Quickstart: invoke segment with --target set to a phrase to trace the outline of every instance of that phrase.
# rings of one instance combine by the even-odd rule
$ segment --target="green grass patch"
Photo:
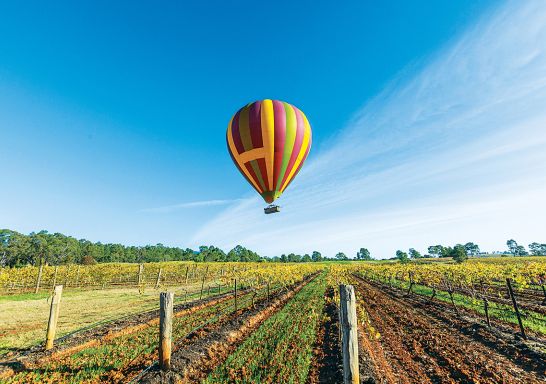
[[[5,301],[16,301],[37,300],[47,298],[51,295],[51,292],[41,292],[36,294],[34,293],[23,293],[19,294],[7,295],[0,296],[0,302]]]
[[[522,321],[525,328],[541,334],[546,334],[546,316],[536,312],[527,310],[520,309],[520,313],[522,317]],[[507,323],[518,325],[517,317],[512,306],[489,301],[489,316]],[[453,300],[456,306],[464,308],[476,312],[485,318],[484,302],[480,299],[475,299],[469,296],[458,293],[453,293]],[[413,293],[425,296],[432,296],[433,289],[419,284],[415,284],[412,288]],[[437,289],[435,299],[451,304],[451,300],[448,292]],[[404,282],[394,281],[393,286],[407,291],[409,287],[409,283]]]
[[[279,312],[278,312],[265,321],[225,362],[214,370],[203,383],[207,384],[218,383],[254,383],[267,382],[290,383],[305,383],[310,366],[313,346],[315,342],[317,328],[324,304],[324,295],[326,287],[325,272],[300,290]]]

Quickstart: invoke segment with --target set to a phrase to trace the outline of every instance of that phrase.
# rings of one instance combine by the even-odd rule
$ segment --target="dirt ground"
[[[471,322],[448,306],[437,302],[427,304],[422,298],[406,295],[402,292],[374,285],[359,279],[357,287],[357,298],[367,312],[373,326],[381,336],[376,339],[367,338],[360,349],[371,358],[371,367],[374,372],[373,381],[380,383],[545,383],[546,362],[543,355],[538,354],[513,338],[507,338],[478,324]]]

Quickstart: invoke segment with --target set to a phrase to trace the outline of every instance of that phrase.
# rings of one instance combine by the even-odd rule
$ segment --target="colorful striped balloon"
[[[292,105],[281,101],[267,99],[248,104],[239,110],[232,118],[227,129],[227,143],[229,152],[236,166],[246,179],[264,199],[267,203],[271,203],[280,196],[295,177],[301,168],[310,150],[312,139],[311,127],[304,113]]]

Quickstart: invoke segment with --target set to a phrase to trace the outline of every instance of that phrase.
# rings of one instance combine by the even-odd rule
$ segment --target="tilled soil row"
[[[546,315],[546,299],[542,293],[538,291],[533,293],[526,291],[520,291],[514,290],[514,294],[518,302],[518,306],[522,309],[536,312],[543,315]],[[489,301],[504,305],[511,307],[512,305],[511,297],[509,295],[507,287],[503,287],[499,286],[497,287],[488,286],[486,296]],[[473,292],[469,289],[462,289],[457,291],[470,297],[473,297]],[[474,292],[475,298],[480,299],[482,296],[482,292],[478,291]]]
[[[464,319],[468,323],[472,324],[473,328],[482,328],[485,324],[485,316],[473,310],[459,306],[455,308],[452,304],[436,299],[432,299],[428,296],[413,293],[408,294],[407,290],[398,288],[372,280],[365,280],[370,284],[396,297],[401,298],[422,308],[432,309],[435,306],[442,308],[442,312],[448,312],[460,319]],[[509,340],[516,338],[521,339],[519,326],[495,317],[490,317],[490,322],[493,328],[488,328],[489,332],[494,334],[499,338]],[[517,347],[524,349],[537,345],[540,349],[544,349],[544,344],[546,344],[546,336],[530,329],[526,329],[526,333],[529,339],[526,345],[521,344]]]
[[[377,349],[373,341],[368,344],[369,351],[378,365],[387,364],[392,370],[392,377],[386,374],[379,378],[379,382],[412,383],[540,383],[544,381],[544,362],[531,352],[519,349],[516,345],[508,348],[513,352],[520,352],[518,357],[509,358],[505,352],[507,345],[498,345],[502,342],[492,333],[482,327],[474,328],[466,321],[451,313],[448,307],[439,303],[426,306],[400,294],[385,291],[359,278],[357,286],[359,300],[370,318],[372,324],[380,334],[381,349]]]
[[[410,303],[414,307],[427,311],[429,315],[451,326],[457,325],[460,332],[464,333],[483,343],[490,345],[508,358],[513,360],[518,364],[538,372],[543,372],[546,368],[545,362],[546,354],[540,351],[546,350],[546,337],[530,330],[526,331],[529,340],[525,341],[521,339],[518,326],[495,318],[491,318],[492,328],[487,327],[483,316],[469,309],[460,307],[454,308],[451,304],[435,299],[431,301],[429,297],[415,294],[408,295],[405,291],[372,281],[368,281],[369,284],[404,302]]]
[[[271,316],[278,311],[296,294],[307,284],[317,276],[316,274],[294,285],[285,293],[279,292],[271,296],[270,301],[265,298],[257,301],[254,308],[237,311],[223,321],[216,323],[210,327],[205,327],[190,335],[175,346],[171,361],[171,371],[162,373],[156,365],[139,379],[138,383],[197,383],[204,379],[215,367],[223,363],[249,335]]]
[[[343,382],[342,362],[339,335],[339,327],[338,310],[334,301],[334,292],[333,288],[329,288],[325,294],[325,304],[323,317],[318,330],[317,339],[314,346],[312,363],[307,382],[309,384],[326,383],[335,384]]]
[[[153,325],[159,321],[159,309],[157,309],[122,318],[84,331],[76,333],[67,338],[50,350],[44,351],[42,346],[36,346],[21,352],[20,356],[12,360],[0,363],[0,377],[8,377],[17,372],[26,369],[50,358],[57,358],[71,354],[96,344],[110,340],[121,335],[137,332],[141,329]],[[186,303],[175,305],[173,309],[176,317],[178,316],[204,308],[229,299],[234,295],[231,291],[227,293]],[[245,294],[249,290],[242,290],[240,294]]]

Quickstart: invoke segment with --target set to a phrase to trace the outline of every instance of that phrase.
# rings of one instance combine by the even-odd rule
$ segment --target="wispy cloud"
[[[209,200],[189,202],[182,203],[171,205],[153,208],[142,209],[141,212],[152,213],[169,213],[174,212],[180,210],[191,208],[200,208],[205,207],[226,205],[236,203],[241,201],[243,199],[226,199],[222,200],[218,199],[216,200]]]
[[[331,255],[341,250],[351,254],[361,246],[367,246],[376,256],[391,257],[395,250],[413,246],[422,248],[438,242],[478,241],[487,249],[501,249],[507,237],[515,236],[524,243],[536,240],[544,241],[543,220],[546,210],[546,55],[546,3],[538,1],[513,1],[483,17],[478,23],[440,52],[418,71],[404,74],[358,112],[342,132],[307,164],[280,202],[285,208],[281,214],[263,216],[259,198],[246,199],[228,208],[197,231],[193,239],[195,244],[206,242],[228,247],[241,243],[269,255],[288,251],[307,252],[318,249]]]

